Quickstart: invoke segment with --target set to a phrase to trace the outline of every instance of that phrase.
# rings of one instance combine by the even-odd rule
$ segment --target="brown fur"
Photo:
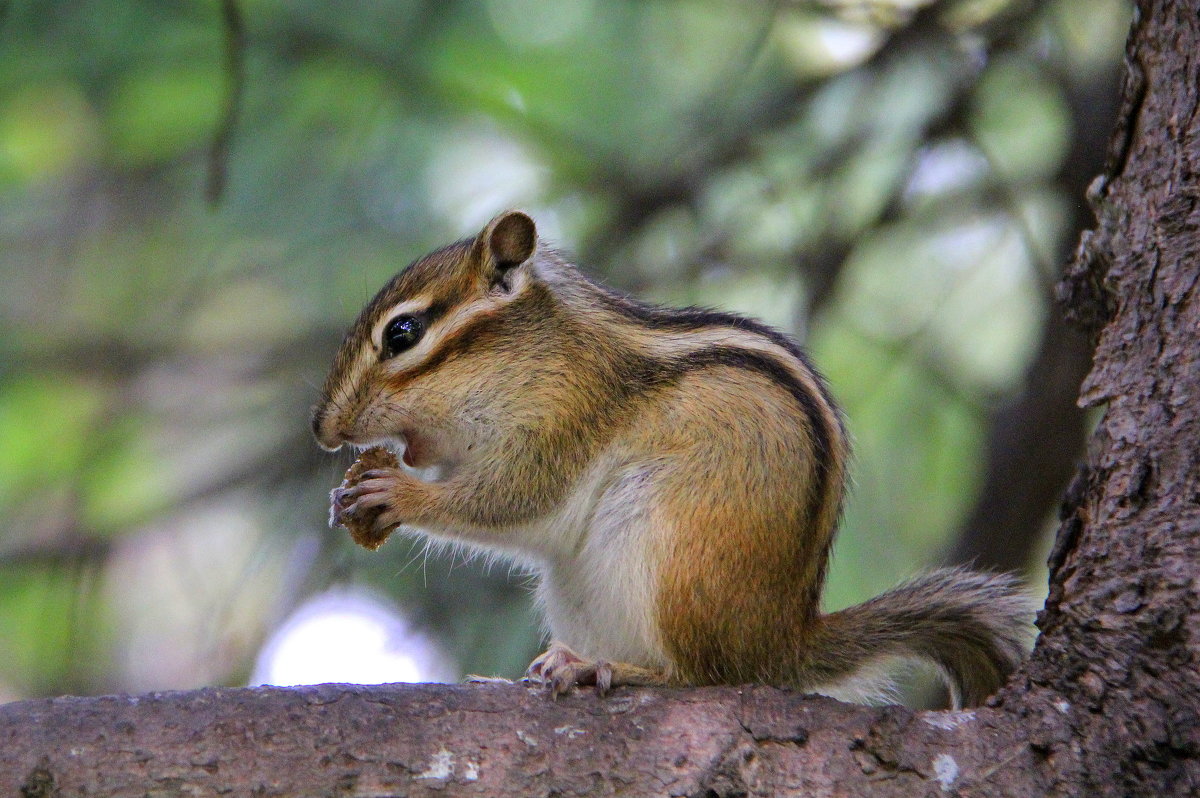
[[[336,358],[312,420],[321,445],[389,443],[406,446],[410,461],[446,466],[445,479],[425,483],[396,468],[361,483],[343,498],[360,509],[381,508],[379,524],[409,524],[431,534],[522,557],[542,571],[541,597],[558,643],[530,669],[559,689],[566,682],[699,684],[757,681],[811,688],[850,681],[863,667],[894,656],[915,656],[935,662],[963,698],[976,702],[1000,684],[1015,665],[1028,627],[1028,603],[1010,582],[961,571],[939,571],[857,607],[822,617],[818,604],[844,491],[848,444],[841,417],[820,376],[793,341],[746,318],[699,309],[676,310],[641,304],[592,282],[538,242],[532,220],[512,212],[499,216],[477,236],[420,259],[388,283],[357,319]],[[412,349],[388,357],[379,340],[384,324],[403,313],[419,315],[427,329]]]

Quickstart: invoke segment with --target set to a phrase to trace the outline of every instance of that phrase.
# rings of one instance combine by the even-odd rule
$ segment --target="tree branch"
[[[224,32],[225,58],[228,85],[223,105],[221,119],[210,149],[208,179],[205,193],[209,206],[216,206],[220,201],[227,183],[229,151],[235,129],[245,83],[245,24],[237,0],[221,0],[222,23]]]
[[[1047,521],[1083,451],[1086,436],[1085,417],[1076,404],[1080,384],[1091,365],[1092,343],[1084,332],[1067,323],[1062,309],[1052,302],[1043,322],[1038,349],[1027,370],[1021,394],[992,413],[988,427],[988,459],[977,501],[950,548],[945,560],[994,570],[1018,572],[1026,568]],[[1073,85],[1063,80],[1063,91],[1072,112],[1075,132],[1056,181],[1060,191],[1072,201],[1068,227],[1072,235],[1065,238],[1063,250],[1056,254],[1054,267],[1066,261],[1074,241],[1096,221],[1084,198],[1087,187],[1104,166],[1106,131],[1111,130],[1117,110],[1113,89],[1117,75],[1103,74],[1086,83]]]
[[[43,699],[0,706],[0,791],[4,794],[172,795],[215,796],[237,784],[236,793],[261,796],[312,795],[484,795],[488,796],[581,795],[916,795],[1000,785],[1000,793],[1031,794],[1038,784],[1024,730],[989,709],[957,714],[917,713],[898,707],[868,708],[762,687],[679,690],[621,690],[602,700],[589,690],[552,700],[541,688],[489,684],[217,689],[126,697]],[[1000,771],[991,750],[999,750],[1011,761]]]

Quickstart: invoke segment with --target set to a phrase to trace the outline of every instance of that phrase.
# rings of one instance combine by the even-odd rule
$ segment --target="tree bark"
[[[557,795],[1100,796],[1200,794],[1200,291],[1200,15],[1194,2],[1143,1],[1130,39],[1123,113],[1111,144],[1108,172],[1092,195],[1100,225],[1086,236],[1059,290],[1073,316],[1100,334],[1093,368],[1083,388],[1083,403],[1107,408],[1067,496],[1051,565],[1051,588],[1037,645],[1028,663],[987,707],[956,713],[859,707],[764,687],[618,691],[604,699],[586,690],[553,702],[539,690],[499,685],[215,689],[138,697],[68,698],[18,702],[0,707],[0,792],[16,795]]]
[[[513,685],[324,686],[297,688],[210,689],[134,697],[66,698],[20,702],[0,709],[0,789],[4,794],[140,796],[251,794],[263,796],[320,795],[455,795],[507,796],[682,795],[914,795],[980,788],[988,795],[1028,794],[1028,767],[1037,761],[1024,726],[998,710],[914,713],[901,707],[866,708],[764,687],[620,690],[603,700],[587,690],[552,701],[542,690]]]

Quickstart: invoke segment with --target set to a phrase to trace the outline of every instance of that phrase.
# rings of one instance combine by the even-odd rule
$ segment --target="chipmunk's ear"
[[[503,283],[508,272],[524,263],[533,255],[537,244],[537,234],[535,224],[531,217],[521,211],[507,211],[494,218],[483,230],[478,240],[481,245],[481,258],[485,266],[489,271],[492,284]]]

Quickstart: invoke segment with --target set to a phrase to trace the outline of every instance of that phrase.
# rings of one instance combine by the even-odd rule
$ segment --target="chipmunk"
[[[401,523],[426,535],[524,561],[539,574],[537,595],[554,642],[530,666],[527,676],[550,685],[555,695],[573,685],[695,685],[758,682],[837,694],[885,661],[899,657],[929,660],[943,672],[956,706],[977,704],[997,689],[1020,661],[1031,630],[1031,604],[1012,578],[947,568],[923,575],[865,603],[825,615],[818,607],[842,503],[850,448],[842,417],[823,379],[793,340],[762,324],[739,315],[696,308],[672,309],[635,301],[592,280],[539,240],[534,221],[525,213],[510,211],[497,216],[479,234],[422,257],[392,279],[363,310],[339,349],[311,421],[321,447],[387,445],[410,467],[441,466],[442,478],[425,482],[401,467],[370,470],[339,496],[345,514],[375,512],[380,531]]]

